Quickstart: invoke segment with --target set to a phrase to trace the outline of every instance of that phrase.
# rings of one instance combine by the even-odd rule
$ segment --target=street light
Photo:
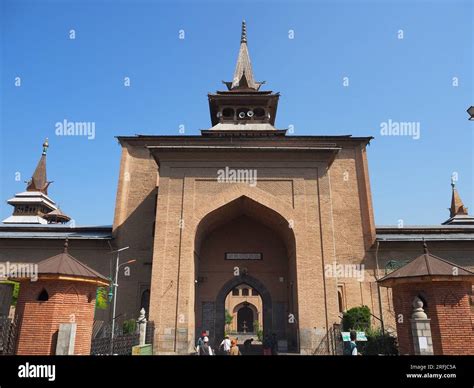
[[[130,260],[124,263],[119,264],[120,256],[120,252],[129,249],[129,246],[110,252],[112,254],[117,252],[115,275],[112,286],[113,288],[113,298],[112,321],[111,329],[110,346],[110,354],[113,354],[113,346],[115,326],[116,302],[117,304],[118,282],[118,271],[121,266],[135,262],[137,260]]]

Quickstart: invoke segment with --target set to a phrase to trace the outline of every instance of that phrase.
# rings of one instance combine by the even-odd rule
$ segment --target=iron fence
[[[17,336],[19,330],[20,318],[17,314],[12,320],[6,316],[0,316],[0,355],[14,355],[16,351]]]
[[[94,327],[93,331],[95,335],[91,343],[91,355],[106,355],[111,354],[110,347],[111,349],[111,330],[110,325],[99,321],[94,322]],[[138,332],[132,333],[125,333],[120,329],[115,330],[113,342],[113,350],[112,354],[117,355],[131,355],[133,346],[139,345],[139,336]],[[145,343],[153,345],[154,333],[154,321],[149,321],[146,328]]]
[[[314,351],[312,355],[342,355],[344,351],[344,345],[342,339],[340,328],[340,325],[335,324],[322,336],[320,338],[319,342]]]

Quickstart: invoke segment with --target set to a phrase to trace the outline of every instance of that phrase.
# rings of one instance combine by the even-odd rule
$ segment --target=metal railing
[[[12,320],[6,316],[0,316],[0,355],[14,355],[16,351],[17,337],[21,320],[17,314]]]

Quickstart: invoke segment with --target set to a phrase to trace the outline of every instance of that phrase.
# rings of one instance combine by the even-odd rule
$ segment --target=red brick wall
[[[440,341],[442,349],[442,354],[453,355],[474,355],[474,335],[472,317],[470,309],[469,295],[471,287],[470,283],[456,283],[454,288],[450,282],[445,282],[436,285],[435,294],[437,299],[436,308],[436,315],[438,319]]]
[[[470,309],[469,298],[471,286],[468,282],[435,282],[433,283],[418,283],[398,285],[393,288],[393,300],[397,323],[397,330],[400,354],[413,354],[413,341],[411,333],[411,324],[410,320],[413,309],[412,304],[415,297],[421,295],[428,305],[423,307],[431,322],[431,327],[434,355],[444,354],[449,355],[463,355],[474,354],[474,339],[473,320]]]
[[[17,350],[17,355],[46,355],[55,354],[57,335],[60,323],[77,323],[74,355],[89,355],[95,305],[96,286],[88,283],[50,280],[40,280],[36,282],[22,282],[17,307],[17,312],[22,318],[18,335]],[[48,301],[37,301],[38,296],[44,287],[50,296]]]

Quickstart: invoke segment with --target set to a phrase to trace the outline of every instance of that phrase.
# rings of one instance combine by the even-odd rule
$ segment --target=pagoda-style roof
[[[46,158],[47,150],[49,146],[48,139],[43,142],[43,149],[41,157],[31,179],[27,183],[26,191],[18,193],[7,201],[8,204],[14,207],[13,214],[2,221],[5,224],[13,225],[17,224],[30,225],[41,225],[59,223],[65,223],[69,222],[71,218],[59,210],[56,204],[48,195],[48,188],[51,182],[47,180],[46,165]]]
[[[27,191],[15,194],[15,197],[8,199],[7,203],[13,206],[21,204],[41,204],[48,208],[52,210],[56,210],[57,208],[56,204],[52,199],[42,192],[38,191]]]
[[[474,272],[468,270],[458,265],[434,255],[428,252],[426,244],[424,246],[424,253],[402,267],[392,272],[377,281],[379,284],[386,287],[390,287],[396,284],[411,282],[437,280],[454,281],[466,280],[474,282]]]
[[[247,33],[245,20],[243,21],[239,52],[232,81],[222,81],[227,87],[227,91],[218,91],[208,94],[209,105],[212,127],[205,130],[204,135],[208,135],[215,136],[208,131],[216,133],[224,132],[223,136],[230,136],[234,137],[251,135],[253,130],[250,126],[244,127],[237,125],[246,122],[256,124],[271,124],[270,131],[278,131],[274,127],[279,97],[279,93],[274,93],[271,91],[260,91],[260,87],[265,83],[255,81],[247,41]],[[220,123],[224,123],[230,127],[221,132],[221,127],[216,125]]]
[[[58,209],[52,211],[44,215],[43,218],[47,220],[49,224],[50,223],[65,223],[70,222],[71,218],[65,214],[58,208]]]
[[[243,20],[242,25],[241,39],[239,53],[234,73],[233,80],[230,82],[222,81],[227,87],[229,91],[234,91],[238,92],[243,91],[258,91],[261,86],[265,82],[257,82],[255,81],[247,44],[247,39],[246,24]]]
[[[451,183],[452,189],[451,207],[448,209],[450,212],[450,218],[442,223],[445,225],[474,225],[474,216],[468,215],[468,208],[464,205],[462,200],[455,186],[454,179]]]
[[[43,150],[42,155],[39,161],[31,179],[27,182],[27,186],[26,191],[40,192],[47,195],[48,186],[52,183],[47,181],[46,164],[46,156],[47,150],[49,146],[48,140],[47,138],[43,144]]]
[[[110,283],[109,279],[104,276],[73,257],[68,252],[68,242],[66,238],[63,252],[59,254],[39,262],[38,265],[38,276],[41,278],[49,278],[67,280],[73,280],[94,282],[99,284],[106,285]]]

